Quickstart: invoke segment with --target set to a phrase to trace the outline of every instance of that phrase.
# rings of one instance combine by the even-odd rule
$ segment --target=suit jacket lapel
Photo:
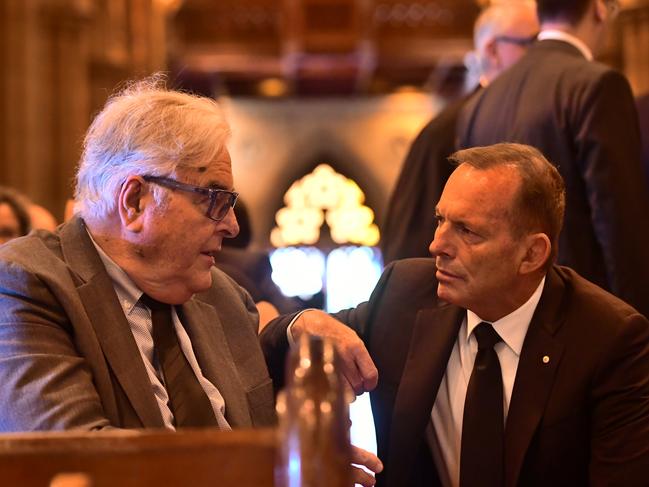
[[[446,305],[436,309],[423,309],[418,312],[407,358],[396,398],[390,436],[388,485],[406,485],[420,442],[424,437],[424,432],[430,416],[440,383],[445,373],[447,363],[461,324],[464,310],[453,306]]]
[[[78,218],[71,222],[61,230],[61,245],[65,260],[83,282],[77,288],[88,318],[96,333],[99,342],[111,368],[144,427],[163,427],[164,423],[153,393],[144,365],[141,360],[132,360],[140,355],[129,325],[120,305],[111,280],[85,229],[83,221]]]
[[[507,419],[505,435],[505,486],[516,486],[526,453],[544,411],[563,352],[563,344],[553,339],[554,335],[563,322],[562,301],[564,290],[563,283],[555,271],[551,270],[547,276],[544,291],[531,322],[522,348]]]
[[[232,427],[252,427],[252,421],[250,416],[246,393],[234,365],[234,360],[230,351],[222,324],[214,307],[197,299],[193,298],[182,306],[182,322],[190,338],[194,352],[203,374],[218,390],[225,400],[226,408],[226,418]]]

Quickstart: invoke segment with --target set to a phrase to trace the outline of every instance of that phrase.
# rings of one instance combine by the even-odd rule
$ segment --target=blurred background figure
[[[646,93],[636,99],[636,107],[638,111],[642,145],[642,162],[646,178],[648,189],[649,187],[649,93]]]
[[[296,301],[284,296],[272,279],[272,270],[268,253],[251,249],[252,231],[247,207],[240,196],[234,209],[240,231],[236,237],[223,240],[221,251],[215,255],[216,266],[227,274],[250,293],[260,312],[260,322],[261,326],[279,313],[289,313],[299,309],[299,305]]]
[[[0,186],[0,245],[15,238],[26,235],[31,229],[30,217],[22,196],[13,189]]]
[[[31,202],[28,207],[28,212],[30,217],[32,229],[41,229],[50,231],[54,231],[58,225],[58,222],[49,210],[42,206]]]
[[[539,29],[534,2],[520,1],[504,1],[492,5],[483,10],[476,21],[474,29],[474,49],[465,59],[469,75],[473,82],[471,93],[450,104],[423,128],[410,148],[389,203],[383,228],[382,249],[385,264],[397,259],[412,257],[427,257],[434,226],[434,210],[443,188],[453,169],[447,160],[448,156],[455,151],[456,127],[458,115],[469,97],[477,90],[487,85],[502,72],[517,61],[534,40]]]
[[[71,198],[67,199],[67,200],[65,204],[64,211],[64,220],[62,221],[66,222],[71,219],[74,215],[74,208],[75,204],[74,199]]]

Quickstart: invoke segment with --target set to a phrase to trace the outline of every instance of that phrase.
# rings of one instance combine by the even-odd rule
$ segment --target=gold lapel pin
[[[542,361],[544,364],[548,364],[550,361],[550,357],[547,355],[546,355],[542,357]]]

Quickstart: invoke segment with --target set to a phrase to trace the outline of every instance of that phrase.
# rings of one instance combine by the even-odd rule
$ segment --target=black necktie
[[[461,444],[460,487],[501,487],[503,483],[504,459],[504,424],[502,376],[498,357],[493,347],[502,339],[489,323],[482,322],[473,331],[478,343],[478,350],[467,390],[464,409]]]
[[[173,324],[170,305],[158,301],[143,293],[141,300],[151,311],[152,317],[154,346],[164,376],[165,386],[169,396],[170,407],[174,417],[176,428],[214,426],[218,425],[213,409],[209,400],[181,349]]]

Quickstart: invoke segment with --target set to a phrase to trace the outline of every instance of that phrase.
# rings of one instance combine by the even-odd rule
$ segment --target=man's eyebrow
[[[205,187],[212,189],[222,190],[229,191],[237,191],[233,188],[230,188],[220,183],[216,182],[209,182]]]

